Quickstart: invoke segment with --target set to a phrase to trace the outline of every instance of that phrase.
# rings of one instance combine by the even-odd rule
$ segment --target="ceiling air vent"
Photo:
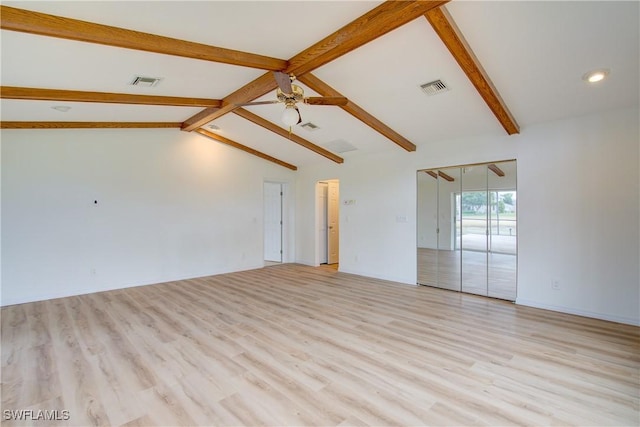
[[[335,153],[344,153],[357,150],[357,148],[348,142],[342,139],[338,139],[321,145],[328,150]]]
[[[421,88],[427,95],[432,96],[442,92],[448,91],[449,89],[445,83],[441,80],[436,80],[431,82],[420,85]]]
[[[140,76],[135,76],[129,85],[144,87],[155,87],[161,80],[161,78],[148,77]]]
[[[304,128],[309,131],[314,131],[320,128],[318,126],[311,122],[308,122],[303,124],[302,123],[301,127]]]

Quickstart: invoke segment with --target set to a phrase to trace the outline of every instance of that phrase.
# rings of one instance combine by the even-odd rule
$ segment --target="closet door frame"
[[[508,263],[508,271],[513,279],[513,292],[491,292],[492,280],[499,280],[491,275],[501,268],[493,258],[493,247],[488,246],[493,238],[493,210],[492,193],[511,192],[517,195],[517,164],[515,158],[501,161],[438,168],[422,169],[417,173],[426,173],[436,179],[436,247],[432,256],[436,258],[435,287],[514,301],[517,293],[517,201],[514,205],[516,237],[514,259]],[[484,214],[484,232],[478,233],[483,237],[476,239],[472,237],[464,243],[462,231],[466,225],[462,210],[462,200],[465,193],[479,192],[484,194],[484,204],[476,208]],[[496,165],[503,165],[509,172],[513,185],[491,184],[494,172],[499,178],[501,170],[496,171]],[[477,175],[474,183],[469,175],[469,185],[466,189],[464,175],[470,170],[474,170]],[[483,220],[477,216],[466,221],[479,229],[480,224],[472,224]],[[465,291],[465,278],[474,277],[473,286],[468,286]],[[495,209],[499,209],[499,200],[495,200]],[[421,284],[419,279],[418,284],[434,286],[433,282]],[[422,268],[418,256],[418,272]],[[415,216],[421,221],[420,212]],[[469,262],[465,269],[465,261]],[[465,247],[467,251],[465,260]]]

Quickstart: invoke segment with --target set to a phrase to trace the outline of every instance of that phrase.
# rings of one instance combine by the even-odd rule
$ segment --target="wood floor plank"
[[[640,328],[515,305],[513,303],[427,287],[406,285],[337,272],[335,268],[282,264],[267,268],[6,307],[1,308],[1,365],[2,409],[69,409],[70,421],[37,422],[41,425],[118,425],[130,427],[156,425],[312,425],[331,426],[402,425],[640,425]],[[2,425],[26,425],[19,421],[5,420]]]
[[[109,425],[109,420],[104,403],[100,400],[96,382],[92,368],[87,359],[88,355],[82,348],[78,340],[78,333],[74,326],[72,318],[68,313],[63,300],[59,299],[50,301],[48,305],[50,315],[49,320],[52,330],[52,344],[57,369],[59,374],[62,392],[64,407],[51,409],[68,410],[72,418],[70,424],[75,425],[98,426]]]
[[[141,393],[144,406],[147,410],[147,416],[153,421],[152,425],[197,425],[192,416],[185,408],[176,395],[176,391],[170,386],[160,380],[152,387],[142,392]]]

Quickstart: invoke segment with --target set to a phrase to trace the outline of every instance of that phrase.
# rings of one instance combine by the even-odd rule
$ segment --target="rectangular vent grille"
[[[322,147],[332,152],[342,154],[340,153],[344,153],[357,150],[357,148],[348,142],[341,139],[335,140],[322,145]]]
[[[448,91],[449,89],[445,83],[441,80],[436,80],[431,82],[424,84],[420,86],[421,88],[427,95],[432,96],[442,92]]]
[[[318,126],[311,122],[308,122],[303,124],[302,123],[301,127],[304,128],[309,131],[314,131],[320,128]]]
[[[140,76],[136,76],[131,82],[130,85],[144,87],[155,87],[161,80],[161,78],[147,77]]]

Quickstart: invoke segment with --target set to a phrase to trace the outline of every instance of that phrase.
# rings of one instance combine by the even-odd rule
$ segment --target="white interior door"
[[[264,182],[264,257],[265,261],[282,262],[282,184]]]
[[[327,264],[335,264],[339,262],[339,183],[336,181],[330,181],[328,184],[328,203],[327,216],[328,230],[327,234],[328,258]]]

